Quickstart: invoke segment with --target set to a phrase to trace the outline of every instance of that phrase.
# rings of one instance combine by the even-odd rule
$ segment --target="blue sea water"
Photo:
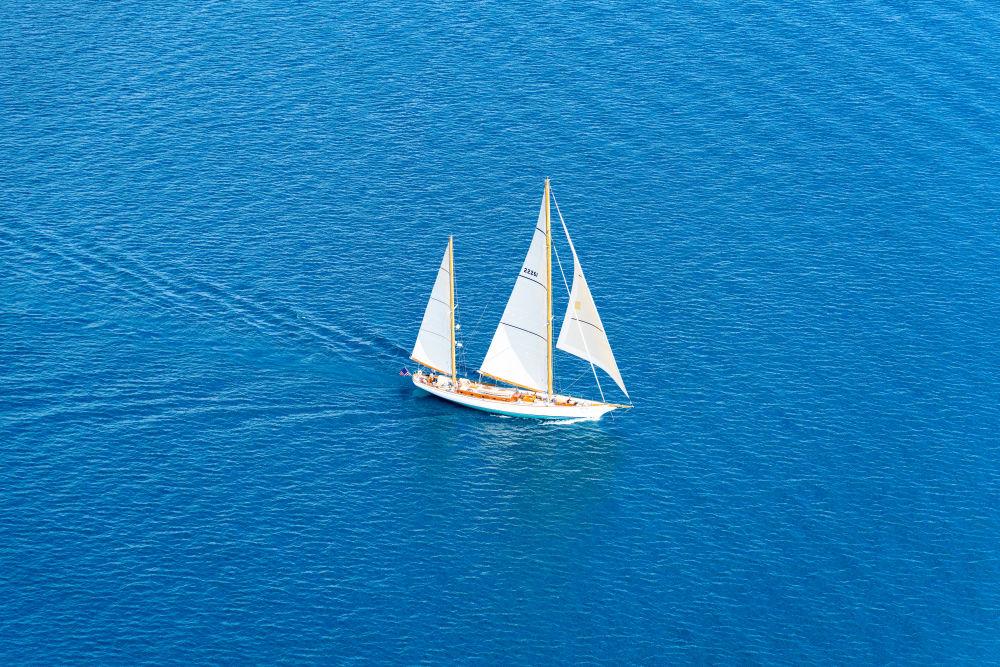
[[[6,664],[427,663],[1000,664],[1000,12],[982,0],[641,3],[579,2],[71,2],[3,3],[0,59],[0,661]],[[635,406],[593,423],[539,423],[464,410],[420,394],[401,376],[448,235],[455,235],[458,302],[466,364],[478,368],[526,248],[547,176],[571,231]],[[588,367],[562,354],[555,364],[564,389],[596,396]]]

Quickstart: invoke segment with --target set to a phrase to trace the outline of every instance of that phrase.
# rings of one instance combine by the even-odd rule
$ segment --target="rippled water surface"
[[[1000,335],[1000,16],[986,2],[516,3],[331,3],[252,0],[240,3],[3,3],[0,59],[0,659],[3,663],[553,663],[982,664],[1000,661]],[[467,366],[477,369],[527,246],[545,178],[551,178],[636,407],[588,424],[530,422],[459,409],[417,392],[396,373],[406,361],[447,237],[454,234],[459,312]],[[596,396],[589,368],[561,354],[555,368],[565,390]]]

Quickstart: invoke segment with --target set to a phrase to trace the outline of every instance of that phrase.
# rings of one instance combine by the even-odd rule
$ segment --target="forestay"
[[[412,353],[410,358],[442,373],[454,375],[453,361],[452,298],[452,257],[453,247],[450,240],[437,275]]]
[[[548,391],[549,346],[547,320],[548,312],[548,240],[546,207],[549,193],[546,189],[532,241],[499,325],[479,372],[509,383],[540,391]]]

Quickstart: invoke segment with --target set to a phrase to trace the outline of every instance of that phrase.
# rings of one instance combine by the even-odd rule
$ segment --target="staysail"
[[[574,264],[573,281],[568,305],[560,332],[556,347],[561,350],[590,362],[605,371],[616,383],[625,395],[628,396],[599,315],[568,232],[563,223],[573,256]]]
[[[437,275],[410,359],[448,375],[454,375],[454,318],[453,295],[453,245],[450,237],[446,251]]]
[[[502,381],[539,391],[548,391],[550,382],[549,278],[548,187],[546,188],[537,223],[529,249],[500,322],[479,372]]]

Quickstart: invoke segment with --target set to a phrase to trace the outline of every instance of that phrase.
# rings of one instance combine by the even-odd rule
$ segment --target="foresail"
[[[542,204],[532,241],[508,302],[485,358],[479,370],[486,375],[517,385],[546,392],[548,383],[549,344],[547,323],[548,311],[546,206],[547,190]]]
[[[557,348],[588,361],[605,371],[616,383],[624,393],[628,396],[600,318],[574,249],[574,274],[570,298],[557,343]]]
[[[452,244],[449,242],[432,290],[412,353],[411,359],[448,375],[453,375],[453,355],[451,287],[452,253]]]

